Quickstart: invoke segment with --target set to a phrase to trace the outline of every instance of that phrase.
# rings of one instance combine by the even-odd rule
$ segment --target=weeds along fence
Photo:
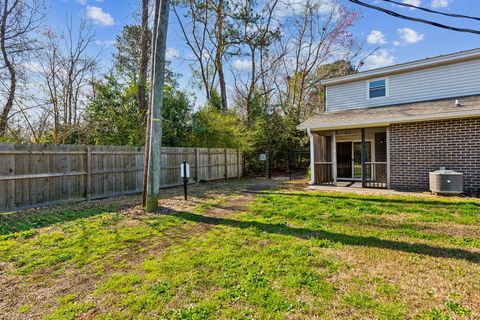
[[[0,144],[0,212],[59,203],[95,199],[141,192],[142,188],[144,152],[143,148],[127,146],[97,146]],[[190,183],[239,177],[243,176],[243,156],[240,150],[212,148],[179,148],[163,147],[162,154],[161,187],[181,186],[180,168],[182,161],[186,160],[190,165]]]

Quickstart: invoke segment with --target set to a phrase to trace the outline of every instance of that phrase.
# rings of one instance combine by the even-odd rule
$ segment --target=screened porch
[[[381,127],[379,128],[371,128],[324,131],[310,131],[311,173],[311,183],[319,185],[333,185],[372,188],[390,188],[389,169],[389,132],[388,127]]]

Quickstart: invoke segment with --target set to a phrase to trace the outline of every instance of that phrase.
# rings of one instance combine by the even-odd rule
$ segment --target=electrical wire
[[[400,2],[392,0],[383,0],[383,1],[395,4],[401,6],[407,7],[420,10],[427,12],[441,15],[450,17],[459,18],[471,19],[473,20],[480,21],[480,17],[471,16],[459,14],[449,13],[439,11],[430,9],[423,7],[417,6],[407,3]]]
[[[420,18],[411,17],[377,6],[365,3],[358,0],[347,0],[355,4],[382,12],[383,12],[392,16],[403,19],[411,21],[418,22],[449,30],[460,32],[476,34],[480,35],[480,30],[456,27],[450,26],[433,21]]]

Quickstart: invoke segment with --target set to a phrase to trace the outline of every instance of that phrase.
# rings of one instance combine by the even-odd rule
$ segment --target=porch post
[[[387,170],[387,189],[391,189],[390,174],[390,133],[390,127],[386,127],[386,150]]]
[[[361,155],[362,175],[362,187],[365,188],[366,186],[366,151],[365,134],[365,130],[363,127],[361,130]]]
[[[307,133],[309,137],[310,141],[310,165],[311,177],[310,184],[314,185],[316,181],[315,162],[315,151],[316,153],[315,147],[315,143],[313,134],[312,134],[310,129],[307,129]]]
[[[334,130],[332,134],[331,144],[332,142],[331,148],[332,156],[331,154],[332,166],[332,170],[333,180],[334,186],[337,186],[337,161],[336,142],[336,131]]]

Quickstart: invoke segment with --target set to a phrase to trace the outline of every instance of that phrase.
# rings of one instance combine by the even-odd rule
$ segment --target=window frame
[[[389,77],[383,77],[385,78],[381,78],[371,79],[366,81],[366,92],[367,100],[373,100],[387,98],[389,97]],[[385,94],[384,96],[374,97],[370,97],[370,83],[378,81],[383,81],[381,80],[385,81]]]

